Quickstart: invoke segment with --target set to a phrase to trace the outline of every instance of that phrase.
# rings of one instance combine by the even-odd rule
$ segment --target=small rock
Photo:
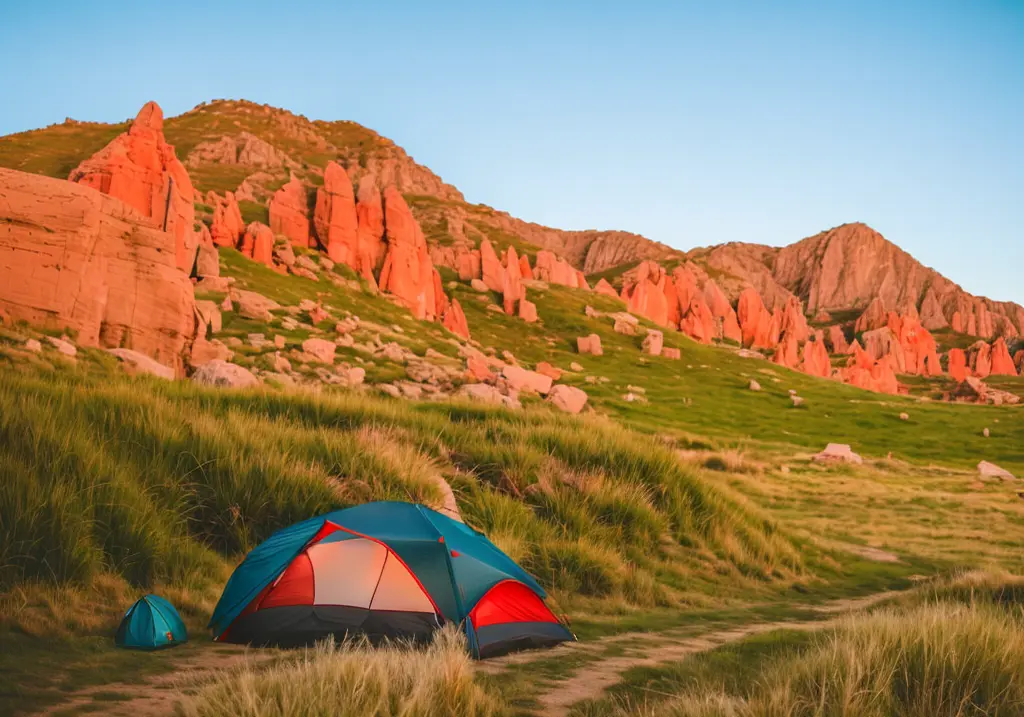
[[[115,348],[108,351],[117,358],[125,365],[126,370],[133,375],[146,374],[172,381],[175,377],[174,369],[160,363],[148,356],[139,352],[124,348]]]
[[[789,389],[788,392],[790,396],[798,395],[797,394],[798,392],[797,391],[793,389]]]
[[[627,390],[630,392],[643,395],[646,394],[646,389],[642,387],[638,386],[631,385],[627,385]]]
[[[643,352],[649,355],[656,356],[661,355],[663,348],[663,333],[659,330],[649,330],[643,341],[642,346]]]
[[[47,336],[46,339],[57,351],[66,356],[71,357],[75,357],[77,353],[76,347],[64,338],[57,338]]]
[[[901,412],[899,415],[900,420],[904,421],[908,421],[909,419],[909,414],[905,412]]]
[[[603,350],[601,344],[600,337],[596,334],[591,334],[585,337],[577,337],[577,347],[578,353],[599,356],[603,355]]]
[[[311,338],[306,340],[302,344],[302,348],[304,352],[308,354],[316,360],[328,364],[333,363],[337,346],[334,342],[316,338]]]
[[[1015,480],[1015,477],[1008,471],[992,463],[984,460],[978,463],[977,467],[979,474],[983,477],[994,477],[1009,481]]]
[[[662,357],[670,359],[679,360],[681,359],[681,351],[679,348],[667,347],[663,347],[661,354]]]
[[[578,414],[586,405],[588,398],[587,394],[578,388],[562,384],[552,387],[547,400],[561,410],[573,414]]]
[[[470,284],[472,289],[480,293],[485,293],[489,292],[487,285],[480,279],[473,279]]]
[[[792,407],[798,407],[804,404],[804,400],[802,397],[795,395],[790,396],[792,403]]]
[[[285,336],[279,334],[274,336],[274,344],[276,348],[280,349],[284,348],[286,344],[286,340]]]
[[[990,437],[990,432],[989,428],[985,427],[983,430],[983,436],[987,438]]]
[[[203,385],[232,388],[254,386],[259,384],[259,380],[249,371],[244,367],[221,360],[212,360],[200,366],[192,376],[192,380]]]
[[[528,390],[534,391],[541,394],[546,394],[551,390],[552,382],[552,378],[548,376],[513,365],[507,365],[502,370],[502,375],[508,382],[511,387],[517,391]]]
[[[748,386],[749,390],[754,391],[760,391],[761,387],[759,383],[755,380],[751,379]]]
[[[347,386],[356,386],[364,383],[366,371],[360,367],[353,367],[351,368],[339,368],[337,372]]]
[[[585,368],[577,362],[570,362],[570,370],[577,372],[582,372]]]
[[[37,353],[41,352],[42,346],[40,342],[33,338],[31,338],[26,340],[24,347],[27,350],[32,352]]]
[[[535,371],[540,374],[550,377],[554,381],[560,380],[562,373],[561,369],[558,368],[547,362],[543,362],[536,363]]]
[[[401,392],[398,387],[391,384],[381,384],[376,387],[381,391],[386,394],[395,398],[399,398],[401,396]]]
[[[273,316],[270,312],[280,308],[280,305],[276,302],[255,292],[243,290],[239,290],[236,297],[239,307],[239,314],[244,317],[259,320],[268,321],[272,320]]]

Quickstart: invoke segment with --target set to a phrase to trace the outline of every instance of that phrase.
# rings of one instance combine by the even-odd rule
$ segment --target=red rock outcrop
[[[502,272],[502,285],[501,292],[503,296],[503,307],[507,315],[514,315],[519,301],[525,296],[521,281],[519,258],[514,247],[510,247],[506,250]]]
[[[889,313],[881,299],[876,296],[868,305],[862,314],[858,318],[855,324],[855,332],[859,333],[880,328],[887,324]]]
[[[983,341],[978,341],[970,347],[970,365],[973,375],[979,378],[985,378],[990,375],[992,366],[991,350],[991,346]]]
[[[595,292],[615,298],[619,298],[619,296],[612,285],[603,278],[600,278],[593,288]]]
[[[781,340],[778,345],[772,358],[773,363],[793,369],[799,368],[799,344],[794,334],[788,333],[783,335]]]
[[[196,262],[196,274],[199,278],[219,276],[219,255],[209,230],[205,224],[201,224],[198,241],[198,246]]]
[[[799,300],[794,297],[790,297],[786,302],[782,310],[780,321],[780,332],[792,333],[797,342],[803,342],[807,340],[810,334],[810,330]]]
[[[954,348],[949,350],[947,357],[947,369],[950,376],[959,382],[963,382],[967,377],[971,375],[967,365],[967,360],[965,352],[959,348]]]
[[[466,318],[461,306],[457,299],[452,299],[443,318],[442,325],[451,332],[465,339],[470,338],[470,332]]]
[[[481,279],[482,273],[482,262],[480,250],[476,249],[460,254],[457,259],[457,270],[461,281],[469,282],[475,279]]]
[[[679,330],[696,341],[707,344],[711,343],[716,337],[716,324],[714,316],[702,296],[698,294],[693,298],[685,315],[680,321]]]
[[[162,109],[154,102],[149,102],[140,111],[127,132],[118,136],[104,148],[72,170],[69,180],[92,188],[123,201],[151,221],[153,226],[164,229],[174,237],[174,251],[176,267],[187,272],[191,271],[195,259],[198,237],[194,230],[194,190],[187,172],[164,137]]]
[[[803,350],[803,358],[801,367],[801,371],[810,375],[826,378],[831,377],[831,364],[828,352],[823,342],[819,340],[812,340],[804,343]]]
[[[905,373],[926,376],[937,376],[942,374],[941,367],[937,351],[937,343],[928,330],[922,326],[919,319],[915,316],[901,317],[894,312],[889,313],[887,325],[899,341],[905,360]]]
[[[262,263],[269,267],[274,267],[273,256],[274,234],[268,226],[259,222],[252,222],[247,227],[243,238],[240,250],[242,254],[251,258],[255,261]]]
[[[828,327],[828,341],[832,348],[832,353],[839,354],[844,354],[848,353],[850,347],[847,341],[842,327],[836,323]]]
[[[537,321],[538,317],[536,305],[532,302],[522,298],[519,303],[518,316],[528,323],[533,323]]]
[[[851,347],[852,355],[848,361],[847,367],[840,371],[840,377],[844,383],[856,386],[871,391],[896,395],[899,391],[899,385],[889,361],[875,361],[863,350],[858,342],[854,341]]]
[[[435,321],[437,301],[433,276],[434,270],[423,234],[400,192],[392,185],[384,191],[384,223],[387,240],[387,251],[379,282],[380,289],[392,294],[401,300],[417,319]]]
[[[294,246],[308,247],[310,243],[310,227],[306,191],[305,186],[293,175],[292,178],[275,193],[269,203],[269,218],[271,230],[276,234],[283,234]]]
[[[214,211],[212,225],[210,231],[213,241],[218,246],[237,247],[246,228],[237,202],[232,192],[227,192],[224,197],[215,196]]]
[[[191,282],[176,263],[177,235],[154,228],[151,219],[123,201],[90,188],[90,182],[74,183],[0,168],[0,296],[0,310],[46,329],[75,329],[79,345],[128,348],[146,355],[183,374],[183,358],[196,332],[195,304]]]
[[[778,325],[771,314],[765,307],[758,292],[751,286],[741,292],[739,299],[737,312],[742,334],[742,342],[744,346],[756,349],[773,348],[778,342]]]
[[[575,288],[585,288],[585,280],[582,286],[580,280],[580,274],[574,267],[564,260],[558,257],[550,251],[542,250],[537,253],[534,268],[534,275],[536,279],[553,284]]]
[[[1024,375],[1024,349],[1020,349],[1022,350],[1018,350],[1014,356],[1014,363],[1017,370],[1019,374]]]
[[[485,239],[481,242],[480,249],[480,259],[482,280],[489,290],[500,293],[503,293],[505,282],[505,271],[493,247],[489,241]]]
[[[521,277],[526,280],[533,280],[534,278],[533,272],[527,255],[524,254],[519,257],[520,271]]]
[[[376,286],[373,271],[382,265],[387,248],[384,242],[384,213],[381,193],[374,177],[362,177],[359,184],[356,205],[359,266],[358,271],[363,278]]]
[[[991,353],[991,366],[990,375],[1002,375],[1017,376],[1017,371],[1014,362],[1010,355],[1007,345],[1004,339],[1000,337],[992,344]]]
[[[332,261],[346,265],[362,275],[373,270],[372,260],[360,251],[355,196],[352,184],[345,169],[332,160],[327,165],[324,174],[324,185],[318,188],[314,216],[314,226],[317,238],[322,248],[326,249],[328,256]]]

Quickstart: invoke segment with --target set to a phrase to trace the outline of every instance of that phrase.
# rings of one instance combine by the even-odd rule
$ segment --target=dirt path
[[[64,700],[38,713],[40,717],[44,715],[79,714],[78,709],[88,705],[103,704],[98,713],[114,717],[148,717],[163,716],[173,713],[175,705],[185,694],[187,689],[214,674],[241,665],[247,661],[259,663],[271,661],[278,653],[273,650],[253,650],[240,646],[218,646],[169,664],[165,673],[135,683],[115,682],[92,686],[68,694]],[[97,713],[94,708],[88,712]]]
[[[625,633],[585,643],[567,643],[554,649],[566,653],[584,651],[591,653],[599,653],[612,646],[622,646],[625,653],[588,663],[568,679],[560,681],[538,696],[538,713],[548,717],[564,717],[575,704],[584,700],[598,698],[610,687],[620,682],[623,672],[635,667],[650,666],[680,660],[692,654],[708,651],[750,636],[780,629],[803,630],[817,630],[831,625],[843,614],[872,606],[897,594],[893,592],[884,592],[859,598],[837,600],[812,608],[824,617],[815,620],[762,622],[720,630],[697,636],[675,634],[671,631],[656,633]],[[499,672],[508,665],[527,663],[537,658],[537,653],[516,653],[505,657],[480,663],[485,672]],[[550,657],[550,650],[544,657]]]

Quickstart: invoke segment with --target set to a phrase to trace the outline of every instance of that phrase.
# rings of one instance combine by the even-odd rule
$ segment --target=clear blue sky
[[[392,138],[473,200],[558,228],[624,228],[681,248],[737,240],[782,245],[844,222],[862,220],[975,294],[1024,301],[1024,0],[903,0],[843,2],[599,2],[303,2],[210,3],[194,0],[159,2],[0,2],[0,135],[72,118],[113,121],[132,116],[145,100],[156,99],[170,116],[212,98],[245,98],[290,109],[313,118],[356,120]]]

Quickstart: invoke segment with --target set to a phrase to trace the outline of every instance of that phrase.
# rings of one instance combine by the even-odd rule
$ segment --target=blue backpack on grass
[[[154,650],[173,646],[187,641],[187,630],[179,614],[170,602],[156,595],[150,594],[140,599],[129,608],[121,622],[115,635],[115,645],[126,649]]]

